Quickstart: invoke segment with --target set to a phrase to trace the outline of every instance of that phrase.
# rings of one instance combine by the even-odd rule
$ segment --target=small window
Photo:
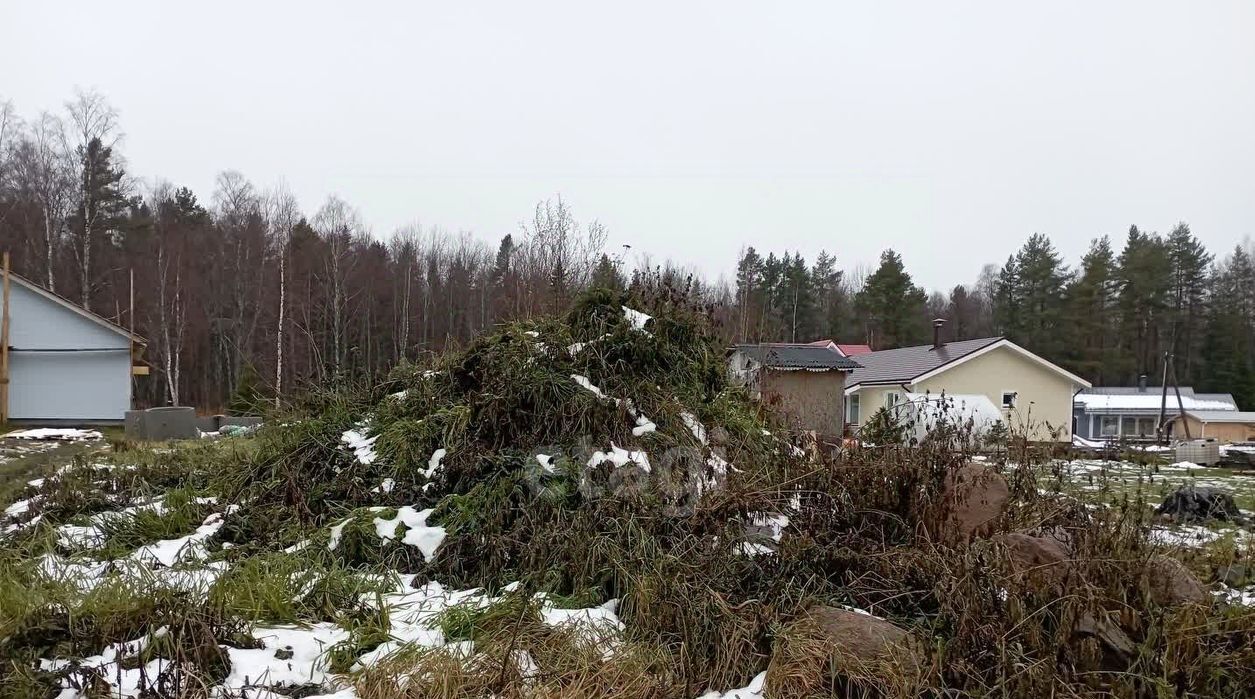
[[[1154,418],[1143,417],[1138,419],[1138,435],[1142,437],[1154,437],[1156,432]]]
[[[852,425],[858,425],[860,421],[860,395],[856,393],[847,397],[846,401],[846,423]]]
[[[1119,433],[1119,418],[1115,416],[1101,416],[1100,433],[1102,437],[1117,437]]]
[[[1015,407],[1018,392],[1012,391],[1004,391],[1001,395],[1001,404],[1004,409],[1010,409]]]
[[[1121,434],[1122,436],[1131,437],[1137,435],[1137,419],[1133,417],[1124,417],[1122,421],[1123,422]]]
[[[894,391],[890,391],[885,394],[885,408],[891,409],[898,405],[901,400],[901,393]]]

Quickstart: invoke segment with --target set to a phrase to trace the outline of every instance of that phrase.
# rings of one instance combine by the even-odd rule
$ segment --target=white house
[[[8,393],[4,413],[9,421],[31,423],[120,423],[132,405],[132,375],[146,372],[146,366],[135,367],[134,359],[145,342],[126,329],[18,275],[9,274]]]

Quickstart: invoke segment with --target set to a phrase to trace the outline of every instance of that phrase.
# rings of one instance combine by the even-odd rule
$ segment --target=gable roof
[[[1162,387],[1155,388],[1149,387],[1144,391],[1134,387],[1104,387],[1083,390],[1074,397],[1074,404],[1080,406],[1088,413],[1107,413],[1114,412],[1137,413],[1158,412],[1162,405],[1167,412],[1175,414],[1181,412],[1174,391],[1168,391],[1166,405],[1163,399]],[[1191,387],[1181,387],[1181,402],[1187,411],[1237,411],[1236,402],[1230,394],[1196,394]]]
[[[133,333],[120,325],[82,307],[66,298],[46,289],[39,285],[17,274],[10,272],[10,281],[19,285],[105,328],[140,344],[147,344],[146,340],[140,336]]]
[[[794,369],[850,371],[859,368],[859,364],[824,346],[808,344],[763,343],[765,344],[737,344],[734,349],[744,354],[765,367],[786,370]]]
[[[865,344],[842,344],[838,343],[836,346],[839,352],[848,357],[860,356],[872,353],[873,351],[869,345]]]
[[[966,361],[998,348],[1007,348],[1061,375],[1080,386],[1089,387],[1089,382],[1057,366],[1002,337],[990,337],[950,342],[936,348],[930,344],[873,352],[858,356],[858,362],[863,368],[854,371],[847,381],[847,390],[860,384],[885,385],[910,384],[930,378]]]
[[[1194,418],[1203,423],[1232,423],[1255,424],[1255,412],[1247,412],[1224,410],[1192,410],[1186,409],[1186,415]]]
[[[1001,340],[1000,336],[980,339],[950,342],[935,350],[931,344],[870,352],[859,356],[858,361],[862,368],[854,371],[847,381],[847,387],[861,383],[874,384],[896,384],[909,383],[919,376],[964,357]]]

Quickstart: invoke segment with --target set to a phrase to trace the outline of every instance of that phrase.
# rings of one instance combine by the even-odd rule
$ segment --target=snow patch
[[[363,427],[358,429],[351,429],[344,432],[341,441],[353,452],[359,463],[366,465],[372,464],[378,456],[373,448],[378,436],[367,437],[367,429]]]

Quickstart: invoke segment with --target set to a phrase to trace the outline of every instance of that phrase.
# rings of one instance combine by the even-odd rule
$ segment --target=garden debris
[[[1246,518],[1241,512],[1234,501],[1232,494],[1218,488],[1204,486],[1184,485],[1166,497],[1156,510],[1156,514],[1177,522],[1187,522],[1228,521],[1241,524],[1246,522]]]

